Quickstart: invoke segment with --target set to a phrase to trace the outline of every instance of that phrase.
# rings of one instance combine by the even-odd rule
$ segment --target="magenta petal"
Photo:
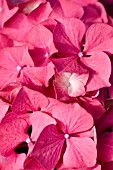
[[[29,157],[25,160],[24,165],[24,170],[47,170],[43,167],[42,166],[39,162],[38,160],[37,160],[33,157]]]
[[[98,160],[105,162],[108,162],[113,161],[113,132],[109,133],[106,133],[102,135],[98,138],[98,146],[97,144],[98,148],[97,146],[98,152]]]
[[[88,28],[88,29],[86,33],[86,42],[85,46],[84,51],[88,53],[86,54],[90,54],[95,51],[105,51],[111,53],[113,53],[113,49],[111,44],[113,43],[113,27],[110,26],[106,24],[102,23],[97,23],[92,25]]]
[[[89,91],[97,90],[103,87],[108,87],[110,86],[109,77],[110,79],[111,69],[111,63],[109,57],[103,52],[101,52],[97,51],[99,52],[95,52],[89,57],[85,57],[81,59],[84,63],[86,65],[89,67],[89,70],[91,74],[90,73],[90,77],[86,87],[88,92]]]
[[[106,163],[105,161],[102,165],[102,170],[113,170],[113,161],[109,162]]]
[[[101,133],[110,127],[112,127],[113,125],[113,107],[112,107],[106,112],[104,112],[103,116],[99,117],[101,118],[99,119],[95,122],[96,124],[97,132],[100,133]]]
[[[81,97],[80,100],[82,108],[83,107],[92,115],[94,119],[97,119],[102,116],[105,111],[105,108],[104,107],[98,99],[93,99],[90,97]],[[99,125],[100,127],[100,124]]]
[[[21,113],[25,112],[24,113],[28,111],[35,111],[39,109],[47,106],[48,104],[48,99],[42,94],[40,92],[29,89],[26,87],[25,87],[21,88],[21,89],[17,95],[12,105],[12,110],[16,113],[18,114]]]
[[[46,127],[45,128],[42,132],[37,140],[37,141],[31,154],[35,159],[39,161],[42,165],[44,167],[48,170],[53,169],[56,165],[57,164],[60,157],[61,153],[65,138],[64,139],[64,135],[59,133],[55,125],[50,125]]]
[[[65,152],[63,156],[63,165],[66,167],[73,167],[78,168],[87,167],[91,167],[95,165],[96,163],[96,147],[93,140],[89,138],[85,137],[84,138],[70,137],[71,138],[67,139],[67,147]]]
[[[46,114],[38,111],[37,112],[33,112],[30,116],[30,120],[32,125],[32,132],[31,137],[33,141],[36,141],[43,129],[47,126],[51,124],[56,124],[56,122],[53,118]]]
[[[81,61],[80,63],[77,59],[77,56],[75,55],[74,57],[70,57],[60,58],[52,58],[52,61],[56,68],[58,72],[68,72],[72,73],[83,74],[84,72],[84,74],[88,72],[85,67],[82,66]]]
[[[61,22],[58,22],[54,30],[53,34],[53,38],[56,48],[60,51],[58,52],[67,53],[74,54],[78,54],[80,50],[81,41],[83,37],[85,31],[85,27],[82,21],[75,18],[70,18],[62,20],[62,24]]]

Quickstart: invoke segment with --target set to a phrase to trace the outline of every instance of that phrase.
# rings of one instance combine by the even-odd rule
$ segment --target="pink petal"
[[[110,26],[106,24],[102,23],[98,23],[96,24],[92,24],[88,29],[86,33],[86,41],[84,50],[87,54],[91,54],[93,52],[98,50],[99,51],[105,51],[111,53],[113,53],[113,50],[111,45],[113,42],[113,28]]]
[[[10,155],[13,150],[16,146],[22,142],[26,141],[26,140],[28,137],[27,132],[27,128],[28,130],[29,125],[26,118],[26,121],[25,118],[18,117],[14,116],[16,115],[12,112],[8,114],[2,119],[2,121],[0,125],[0,139],[1,143],[0,148],[0,153],[1,155],[6,156]]]
[[[46,127],[45,128],[40,135],[37,141],[31,154],[34,158],[40,162],[44,168],[49,169],[53,169],[56,165],[57,164],[60,157],[61,153],[65,138],[64,138],[63,134],[60,134],[57,129],[55,125],[50,125]]]
[[[24,42],[26,43],[28,34],[32,28],[33,26],[31,22],[29,20],[27,16],[22,13],[17,13],[5,26],[4,30],[3,31],[7,36],[8,34],[8,37],[12,39],[17,41]]]
[[[16,157],[18,158],[14,158],[16,159],[11,163],[13,164],[9,164],[7,168],[4,170],[11,170],[9,169],[14,170],[18,170],[19,168],[19,170],[23,168],[23,164],[26,158],[26,155],[25,154],[21,154]],[[5,164],[5,166],[6,166],[6,165]]]
[[[76,3],[81,5],[82,6],[87,6],[89,4],[94,4],[98,1],[96,0],[87,0],[83,1],[85,0],[81,0],[77,1],[79,0],[74,0]]]
[[[50,48],[50,45],[52,42],[53,41],[52,34],[49,30],[40,24],[39,24],[35,26],[34,26],[30,32],[29,31],[28,38],[28,42],[34,46],[34,47],[48,49],[46,48]]]
[[[5,115],[8,110],[9,106],[9,104],[4,102],[0,99],[0,123],[2,119]]]
[[[1,34],[0,35],[0,48],[11,47],[13,46],[13,41],[6,36],[7,35]]]
[[[37,22],[38,23],[39,23],[44,21],[48,19],[49,15],[52,10],[52,9],[49,2],[45,2],[45,3],[40,4],[37,8],[30,13],[28,17],[29,20],[34,23],[35,26]]]
[[[30,116],[30,120],[32,125],[32,132],[31,137],[33,141],[36,141],[43,129],[47,126],[51,124],[56,124],[56,122],[53,118],[46,114],[38,111],[37,112],[33,112]]]
[[[59,52],[66,53],[74,54],[78,54],[80,50],[81,41],[83,37],[85,31],[85,27],[82,21],[75,18],[70,18],[62,20],[62,24],[61,22],[57,22],[57,24],[54,30],[53,35],[54,42],[56,47],[59,51]]]
[[[84,63],[86,65],[90,68],[89,70],[91,74],[90,73],[89,77],[90,75],[89,80],[86,87],[87,89],[87,91],[92,91],[97,90],[103,87],[109,87],[110,85],[109,80],[111,72],[111,63],[109,58],[105,53],[101,52],[97,51],[99,52],[95,52],[89,57],[84,57],[81,59]]]
[[[26,87],[25,87],[21,88],[21,89],[17,95],[12,105],[12,110],[16,113],[21,113],[25,112],[24,113],[28,111],[35,111],[39,109],[40,108],[46,107],[48,104],[48,99],[42,94],[40,92],[29,89]]]
[[[7,4],[6,0],[1,0],[0,3],[0,26],[3,27],[5,22],[7,21],[17,12],[18,8],[16,7],[10,10]]]
[[[32,89],[32,86],[30,86],[30,82],[36,86],[40,86],[41,87],[43,86],[48,87],[49,85],[49,81],[52,77],[54,74],[54,66],[51,62],[49,63],[47,64],[49,65],[42,67],[28,67],[27,69],[27,67],[23,69],[22,74],[20,78],[20,80],[23,84],[31,87]]]
[[[82,138],[72,137],[66,140],[67,144],[66,150],[63,156],[63,165],[66,167],[73,167],[77,168],[90,167],[94,166],[96,163],[96,147],[92,139],[86,137]]]
[[[17,83],[12,83],[10,84],[4,88],[0,91],[0,96],[9,102],[12,102],[16,96],[19,91],[21,87],[21,85]]]
[[[26,156],[27,155],[23,154],[18,155],[14,153],[15,154],[9,155],[11,156],[5,157],[0,155],[0,166],[1,170],[3,169],[6,170],[19,170],[23,168],[23,163],[26,157]]]
[[[61,129],[64,133],[72,134],[73,133],[77,133],[81,132],[86,131],[93,127],[93,119],[91,115],[77,103],[71,104],[65,104],[56,100],[52,99],[49,99],[50,103],[44,110],[45,111],[51,113],[53,117],[57,119],[58,121],[58,123]]]
[[[61,19],[66,17],[66,18],[70,17],[68,18],[80,18],[82,17],[84,12],[82,7],[76,4],[77,3],[71,0],[70,1],[62,0],[58,0],[55,4],[53,9],[50,15],[49,14],[49,18],[54,19]]]

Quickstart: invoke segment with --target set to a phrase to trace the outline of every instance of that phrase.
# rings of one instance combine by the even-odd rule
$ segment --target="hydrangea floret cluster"
[[[1,0],[0,3],[0,170],[113,170],[113,0],[22,0]]]

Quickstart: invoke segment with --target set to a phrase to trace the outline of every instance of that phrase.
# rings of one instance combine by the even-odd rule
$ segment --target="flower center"
[[[83,52],[79,52],[78,55],[80,58],[83,57]]]
[[[30,139],[28,137],[26,140],[26,143],[30,143]]]
[[[49,55],[46,51],[45,56],[47,59],[49,56]]]
[[[65,134],[64,136],[66,139],[69,138],[69,134]]]
[[[21,66],[17,66],[16,68],[19,72],[21,70]]]

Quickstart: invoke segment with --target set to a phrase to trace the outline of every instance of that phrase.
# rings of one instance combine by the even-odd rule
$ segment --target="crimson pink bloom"
[[[41,109],[45,111],[52,114],[52,115],[56,120],[58,124],[58,126],[56,126],[52,124],[45,127],[41,133],[35,145],[31,154],[34,158],[40,162],[46,169],[50,169],[54,168],[57,164],[61,156],[61,152],[63,152],[62,162],[61,166],[66,167],[77,167],[75,168],[84,167],[90,167],[95,165],[96,161],[96,146],[94,142],[90,137],[90,135],[86,132],[91,131],[89,130],[93,128],[93,120],[89,113],[88,113],[81,107],[76,103],[74,104],[64,104],[56,100],[50,99],[50,104],[47,108],[43,109]],[[66,149],[62,149],[65,148],[65,141],[67,146]],[[83,132],[83,137],[82,135]]]
[[[54,30],[53,36],[54,38],[54,42],[56,47],[60,53],[64,53],[66,57],[74,61],[75,59],[79,65],[81,65],[89,71],[89,78],[86,89],[87,91],[91,91],[96,90],[103,87],[110,86],[109,79],[111,72],[111,64],[109,58],[103,51],[111,53],[113,52],[113,49],[111,45],[113,42],[113,29],[111,26],[104,24],[100,23],[96,24],[93,24],[90,26],[85,34],[85,27],[82,21],[79,20],[74,18],[67,18],[69,19],[64,19],[62,22],[58,22]],[[79,74],[80,74],[81,71],[79,66],[77,67],[79,69],[75,72]],[[83,44],[83,39],[84,33],[85,35],[85,44]],[[84,48],[82,52],[81,48]],[[106,71],[106,65],[108,69]],[[55,58],[54,60],[54,65],[55,63]],[[64,65],[65,69],[66,65]],[[59,60],[60,62],[60,57]],[[58,61],[57,64],[58,66]]]
[[[13,82],[16,82],[24,67],[31,66],[33,66],[34,65],[32,60],[27,50],[27,46],[21,46],[19,47],[5,48],[0,51],[0,89],[4,88],[7,84],[8,85]]]

